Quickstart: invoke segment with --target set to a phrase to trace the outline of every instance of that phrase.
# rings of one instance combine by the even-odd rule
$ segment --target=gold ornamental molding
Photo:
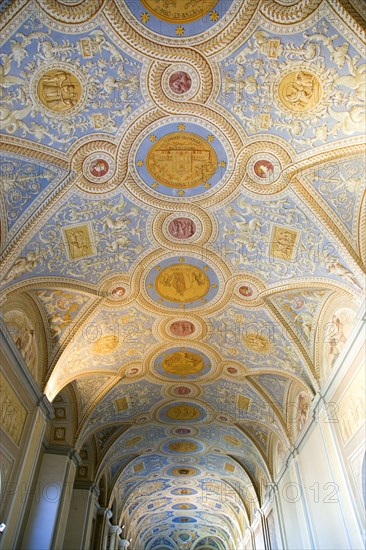
[[[74,279],[59,277],[47,276],[45,277],[38,277],[32,280],[24,280],[10,286],[4,290],[3,295],[6,299],[17,295],[21,292],[26,292],[42,288],[57,289],[68,289],[85,294],[88,294],[92,297],[98,297],[99,295],[98,285],[94,285]]]
[[[285,329],[290,336],[305,363],[308,368],[308,374],[311,380],[314,385],[314,389],[317,390],[318,388],[318,378],[315,367],[307,351],[295,333],[287,322],[277,309],[270,299],[266,299],[266,306],[269,311],[273,316]]]
[[[335,292],[340,292],[346,296],[353,299],[357,298],[352,293],[349,287],[341,284],[336,281],[329,282],[329,279],[321,278],[303,279],[280,285],[271,285],[261,293],[261,298],[264,300],[286,292],[290,292],[294,290],[306,290],[310,289],[319,290],[329,290]]]
[[[37,0],[37,3],[41,9],[45,11],[46,14],[61,23],[74,24],[74,25],[84,23],[96,15],[101,8],[105,0],[83,0],[75,5],[66,5],[56,0]]]
[[[10,3],[10,4],[5,11],[1,16],[0,21],[0,30],[3,30],[6,26],[22,9],[24,7],[29,3],[29,0],[14,0],[14,1]]]
[[[366,35],[365,28],[366,30],[365,4],[363,0],[327,0],[328,4],[331,8],[344,22],[347,26],[351,28],[354,33],[365,43]]]
[[[287,25],[295,24],[305,19],[315,11],[319,7],[323,0],[301,0],[290,6],[284,5],[274,0],[262,0],[260,7],[261,13],[270,21],[276,23]]]
[[[101,389],[97,390],[92,399],[88,402],[82,415],[78,412],[79,413],[78,417],[79,419],[77,432],[79,433],[80,429],[87,419],[92,413],[93,411],[106,395],[123,379],[123,376],[116,375],[114,372],[114,375]],[[79,380],[86,376],[90,376],[90,373],[84,373],[76,378]],[[105,373],[102,374],[105,375]]]
[[[81,176],[80,175],[74,178],[68,179],[64,186],[54,192],[52,196],[46,199],[39,210],[35,213],[30,221],[20,229],[15,237],[7,248],[2,258],[3,263],[2,268],[6,274],[16,257],[28,241],[36,232],[48,218],[50,212],[57,204],[61,199],[67,195],[72,187],[76,184]]]
[[[225,48],[235,41],[235,40],[247,27],[257,12],[258,8],[258,2],[253,2],[250,0],[242,0],[241,10],[230,24],[221,32],[212,38],[204,42],[197,45],[197,49],[201,51],[208,56],[212,56]]]
[[[78,332],[81,330],[86,321],[93,315],[96,310],[98,306],[98,301],[96,301],[83,310],[81,314],[73,324],[73,331],[67,336],[63,339],[58,348],[55,354],[53,355],[48,368],[47,374],[45,380],[45,386],[46,386],[51,377],[53,373],[57,368],[58,362],[62,357],[66,349],[73,341]]]
[[[258,443],[254,437],[249,431],[245,429],[245,427],[236,422],[235,427],[247,437],[253,444],[263,460],[269,474],[271,471],[269,461],[267,455]],[[244,465],[240,462],[241,467],[245,470],[253,485],[253,488],[255,488],[255,483],[252,477],[246,468],[244,462]],[[278,417],[278,419],[283,427],[286,434],[286,428],[285,424],[282,424],[282,419]],[[238,459],[228,453],[228,456],[238,462]],[[260,497],[257,493],[256,489],[255,489],[257,498],[260,503]],[[277,410],[276,412],[276,416],[278,416]]]
[[[273,411],[285,434],[288,439],[290,439],[290,433],[287,426],[286,421],[280,408],[278,404],[273,402],[273,398],[270,393],[265,390],[261,384],[260,384],[250,376],[246,378],[258,394],[262,396],[262,397],[266,403],[270,402],[272,406],[271,412]]]
[[[163,117],[164,117],[164,113],[157,108],[151,110],[142,114],[126,131],[118,145],[116,152],[116,160],[117,166],[116,170],[118,177],[121,182],[128,176],[128,165],[131,145],[138,137],[143,130],[150,124],[157,121]]]
[[[312,195],[298,179],[294,179],[293,182],[293,188],[295,192],[299,197],[302,200],[318,215],[322,222],[339,244],[344,254],[360,272],[362,274],[366,274],[366,268],[357,252],[355,252],[352,245],[345,236],[344,231],[336,224],[325,210],[319,204]]]
[[[43,161],[59,167],[64,170],[70,170],[70,163],[67,154],[60,153],[53,149],[43,145],[42,146],[32,142],[25,140],[21,138],[17,138],[12,136],[2,135],[1,138],[1,150],[8,152],[12,152],[21,155],[27,156],[33,159]]]
[[[366,195],[365,193],[364,199],[361,204],[361,213],[359,223],[359,249],[361,252],[361,257],[364,264],[366,265]]]
[[[342,230],[323,207],[319,203],[301,181],[301,174],[315,167],[326,164],[332,161],[347,159],[351,159],[357,156],[364,155],[366,150],[365,141],[358,142],[347,145],[341,144],[331,149],[328,146],[326,151],[317,152],[315,151],[313,155],[299,161],[284,170],[284,175],[292,184],[293,190],[302,201],[306,203],[321,220],[325,226],[336,239],[346,256],[362,274],[365,272],[365,266],[362,259],[347,238]]]
[[[305,158],[302,158],[293,164],[289,166],[284,170],[286,177],[291,180],[302,172],[309,169],[322,164],[325,164],[330,161],[339,160],[365,154],[366,150],[366,142],[364,137],[361,136],[356,138],[354,142],[348,143],[350,140],[347,139],[346,144],[339,142],[333,143],[323,148],[312,149]]]

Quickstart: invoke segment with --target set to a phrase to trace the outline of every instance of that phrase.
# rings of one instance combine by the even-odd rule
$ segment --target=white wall
[[[283,467],[277,479],[276,497],[272,497],[272,504],[266,503],[263,509],[274,510],[284,532],[283,550],[336,550],[340,549],[359,550],[365,547],[364,538],[365,534],[364,507],[362,492],[362,462],[365,450],[365,424],[361,425],[359,420],[361,411],[364,415],[365,403],[360,403],[360,379],[364,380],[365,354],[364,342],[365,338],[366,317],[364,316],[358,323],[347,343],[347,347],[319,393],[314,400],[312,414],[294,446],[288,453],[287,465]],[[350,427],[345,435],[343,419],[346,415],[357,420],[357,424],[349,422]],[[278,522],[276,522],[276,540],[282,540]]]

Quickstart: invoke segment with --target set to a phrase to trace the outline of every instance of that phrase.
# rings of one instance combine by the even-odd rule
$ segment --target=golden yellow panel
[[[192,468],[176,468],[172,470],[172,474],[174,475],[183,476],[190,476],[195,474],[196,472],[196,470]]]
[[[196,451],[198,447],[196,443],[189,441],[177,441],[172,443],[168,446],[169,450],[176,452],[185,453]]]
[[[248,348],[257,353],[265,353],[269,351],[270,347],[270,343],[266,337],[257,333],[248,333],[244,335],[243,340],[244,343]]]
[[[210,281],[207,275],[199,268],[190,264],[174,264],[162,270],[158,275],[155,282],[155,287],[156,291],[161,297],[174,302],[186,303],[195,301],[204,297],[207,293],[210,287]]]
[[[279,97],[284,106],[297,113],[308,112],[318,105],[322,97],[322,87],[318,78],[310,72],[303,70],[299,70],[291,73],[284,77],[280,83],[278,91]]]
[[[138,472],[143,470],[144,468],[144,463],[140,463],[135,465],[134,464],[133,470],[134,468],[134,472]]]
[[[250,399],[242,395],[239,395],[238,398],[238,407],[242,409],[247,411],[249,407],[250,401]]]
[[[93,345],[93,352],[98,354],[105,355],[111,352],[117,347],[119,340],[117,336],[112,334],[108,335],[106,335],[97,340]]]
[[[141,436],[137,436],[125,442],[125,447],[131,447],[135,445],[141,441],[142,439],[142,437]],[[117,409],[120,410],[122,409]]]
[[[115,404],[117,411],[123,411],[128,409],[129,405],[126,396],[125,396],[115,400]]]
[[[1,412],[0,417],[2,429],[6,432],[16,445],[19,445],[26,420],[27,412],[20,400],[4,376],[0,376],[0,402]]]
[[[241,446],[241,444],[240,440],[233,436],[229,434],[223,437],[224,440],[229,443],[236,446]]]
[[[226,471],[230,472],[234,472],[235,470],[235,466],[231,464],[227,463],[226,462],[224,467]]]
[[[74,74],[65,70],[59,69],[53,69],[46,72],[41,78],[38,84],[37,92],[42,103],[49,109],[56,112],[64,112],[74,108],[81,98],[82,92],[82,87],[80,82]]]
[[[141,3],[156,17],[164,21],[175,24],[176,23],[187,23],[195,20],[205,15],[217,4],[218,0],[171,0],[163,2],[160,0],[141,0]]]
[[[167,372],[172,374],[185,375],[194,374],[201,371],[204,367],[204,362],[203,358],[196,354],[191,352],[181,351],[177,351],[170,354],[162,360],[162,368]]]
[[[173,420],[192,420],[200,417],[201,413],[197,407],[190,405],[174,405],[168,409],[166,413],[167,417]]]
[[[94,250],[92,240],[90,236],[89,230],[89,226],[85,224],[80,226],[66,227],[63,228],[67,243],[69,255],[71,259],[77,259],[94,255]]]
[[[293,257],[298,236],[298,231],[288,228],[279,226],[275,226],[272,236],[271,243],[270,255],[273,257],[286,260],[288,261],[293,259]]]
[[[218,159],[215,151],[208,141],[201,137],[195,134],[187,132],[173,132],[162,137],[152,146],[147,155],[146,160],[146,167],[151,176],[158,182],[171,188],[190,188],[195,187],[205,182],[211,178],[216,171],[218,166]]]

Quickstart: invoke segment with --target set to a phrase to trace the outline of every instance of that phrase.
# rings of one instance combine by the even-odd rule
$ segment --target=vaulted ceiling
[[[4,318],[35,379],[55,407],[55,418],[48,437],[55,444],[76,446],[83,460],[77,479],[98,481],[105,503],[116,511],[114,521],[126,525],[136,548],[238,548],[244,532],[266,496],[266,490],[307,417],[309,405],[340,352],[361,303],[365,256],[365,63],[363,59],[362,1],[230,0],[84,0],[2,1],[1,109],[2,151],[1,242]]]

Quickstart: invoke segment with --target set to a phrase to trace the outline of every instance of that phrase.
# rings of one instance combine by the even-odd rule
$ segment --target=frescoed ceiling
[[[135,548],[239,548],[246,529],[266,497],[278,465],[297,435],[288,407],[298,395],[309,404],[324,380],[322,362],[325,348],[330,369],[335,363],[363,297],[365,250],[365,79],[363,2],[359,0],[103,0],[15,0],[1,3],[2,52],[0,65],[2,153],[0,176],[2,299],[9,333],[23,315],[37,351],[38,365],[20,337],[12,337],[41,388],[55,407],[53,443],[74,445],[83,459],[77,478],[99,483],[105,500]],[[343,309],[326,324],[332,302]],[[333,335],[322,345],[321,334]]]

